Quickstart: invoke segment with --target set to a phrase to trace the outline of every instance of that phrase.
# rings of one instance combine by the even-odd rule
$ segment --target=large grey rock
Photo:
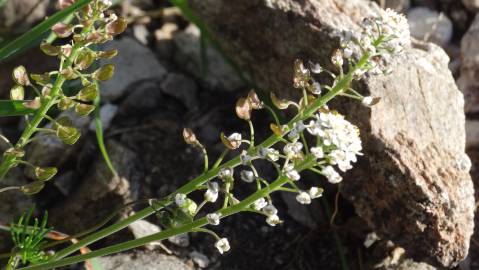
[[[479,80],[477,80],[479,73],[479,15],[476,15],[475,19],[461,41],[461,60],[460,77],[457,81],[458,86],[464,94],[465,98],[465,109],[466,113],[475,113],[479,112]]]
[[[150,270],[192,270],[193,268],[187,265],[177,258],[178,257],[164,255],[164,254],[152,252],[135,252],[137,253],[124,254],[120,254],[98,258],[100,264],[104,270],[129,270],[133,269]]]
[[[466,257],[473,228],[474,204],[474,191],[469,172],[468,159],[465,153],[465,119],[463,111],[463,97],[455,85],[454,80],[448,68],[448,57],[440,48],[432,44],[415,43],[413,48],[406,49],[405,54],[392,59],[393,74],[374,76],[359,83],[355,86],[362,94],[382,97],[382,102],[370,110],[351,100],[338,100],[332,106],[340,110],[361,129],[365,154],[351,176],[342,186],[343,194],[353,202],[357,212],[383,238],[387,238],[404,247],[408,254],[418,260],[425,260],[433,264],[450,267],[457,264]],[[319,62],[324,66],[328,65],[332,51],[339,46],[339,33],[343,30],[359,31],[359,24],[365,16],[380,13],[377,5],[368,1],[312,0],[255,0],[249,1],[189,0],[193,9],[208,25],[225,51],[250,75],[260,88],[277,90],[280,96],[292,95],[292,63],[297,58]]]
[[[470,11],[475,12],[479,11],[479,0],[462,0],[462,2],[466,8]]]
[[[451,20],[443,13],[439,13],[426,7],[416,7],[411,9],[408,13],[408,20],[410,28],[411,35],[420,40],[429,41],[433,42],[439,45],[443,46],[447,45],[450,41],[452,37],[453,31],[453,26]]]
[[[101,83],[101,91],[102,99],[107,102],[113,101],[125,95],[131,84],[141,80],[150,79],[162,80],[167,73],[166,69],[160,64],[153,52],[132,38],[128,37],[121,39],[116,39],[111,42],[106,43],[103,49],[118,49],[119,53],[111,62],[115,65],[115,73],[111,80]],[[106,63],[108,61],[102,61],[102,64]]]

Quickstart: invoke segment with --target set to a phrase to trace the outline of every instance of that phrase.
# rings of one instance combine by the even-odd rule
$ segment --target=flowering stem
[[[52,260],[59,260],[77,251],[81,248],[91,244],[125,228],[135,221],[146,218],[166,206],[171,205],[173,196],[179,193],[188,194],[196,190],[197,187],[218,176],[220,167],[214,166],[213,168],[187,183],[171,194],[164,199],[155,203],[150,207],[145,208],[123,220],[111,225],[88,236],[56,253]],[[365,53],[354,67],[350,69],[348,73],[342,77],[334,87],[326,94],[312,103],[305,109],[303,114],[295,117],[286,125],[285,132],[290,130],[295,122],[306,119],[314,114],[320,108],[344,90],[348,88],[353,79],[353,73],[366,65],[370,57],[369,53]],[[261,147],[267,148],[284,139],[280,136],[273,134],[262,143],[248,150],[248,154],[253,155]],[[186,231],[180,230],[184,227],[181,227],[161,232],[161,237],[153,235],[145,240],[152,238],[152,241],[160,240]],[[121,243],[120,246],[113,249],[107,249],[104,254],[100,254],[92,252],[81,256],[88,256],[84,258],[80,256],[80,261],[91,258],[125,250]],[[229,167],[233,168],[241,164],[240,156],[237,156],[224,164],[223,167]],[[68,263],[57,265],[58,261],[45,264],[54,267],[74,263],[79,259],[77,256],[66,259]],[[140,246],[148,242],[140,241],[142,238],[133,241],[131,248]],[[230,208],[237,209],[238,205],[242,205],[245,201],[251,203],[255,201],[246,199],[238,204],[224,209],[223,212]],[[282,178],[272,183],[268,188],[275,187],[279,180],[283,179],[281,185],[287,182],[287,179]],[[26,270],[43,269],[51,269],[49,268],[29,268],[22,268]],[[196,221],[192,224],[201,225],[201,219]],[[252,195],[261,193],[263,189]],[[135,243],[142,243],[138,245]]]

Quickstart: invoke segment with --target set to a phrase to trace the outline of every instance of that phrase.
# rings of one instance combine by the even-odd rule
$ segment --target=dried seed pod
[[[45,184],[44,183],[43,181],[37,181],[21,186],[20,190],[25,194],[28,195],[33,195],[39,192],[43,189]]]
[[[60,53],[61,49],[59,47],[51,45],[50,43],[44,41],[40,44],[40,48],[42,52],[49,56],[56,56]]]
[[[241,139],[241,134],[237,133],[234,133],[227,137],[226,137],[224,133],[222,131],[220,138],[224,145],[229,149],[233,150],[238,149],[241,145],[242,141],[241,143],[242,137]]]
[[[35,175],[38,180],[43,181],[47,181],[54,177],[55,176],[57,172],[57,168],[53,167],[43,167],[45,168],[39,167],[35,167]]]
[[[190,145],[196,146],[200,143],[199,142],[196,137],[193,131],[189,128],[184,128],[183,131],[183,137],[186,143]]]
[[[244,98],[240,98],[237,102],[235,107],[237,116],[242,119],[245,120],[250,120],[251,118],[251,112],[252,110],[251,105],[248,100]]]
[[[16,85],[12,87],[10,91],[10,99],[13,100],[23,100],[25,96],[25,94],[24,87],[21,85]]]
[[[111,35],[117,35],[125,31],[125,30],[127,26],[127,22],[125,18],[121,17],[118,18],[118,19],[107,24],[105,30],[106,28],[106,32]]]
[[[270,95],[272,103],[279,109],[282,110],[287,109],[292,103],[293,102],[284,99],[280,99],[276,97],[276,95],[272,92],[271,91]]]
[[[115,68],[113,64],[108,64],[100,68],[93,73],[93,78],[100,81],[106,81],[110,79],[113,76]]]
[[[69,37],[72,33],[72,29],[71,26],[61,22],[56,24],[52,27],[52,30],[58,37],[63,38]]]
[[[36,110],[37,109],[41,107],[41,101],[39,97],[36,97],[36,98],[30,101],[27,101],[23,103],[23,106],[27,108]]]
[[[76,111],[78,115],[82,116],[86,116],[90,114],[95,108],[95,106],[90,104],[86,104],[78,103],[75,106],[75,111]]]
[[[264,107],[264,103],[259,99],[255,91],[254,90],[250,90],[250,91],[248,94],[247,99],[253,109],[257,109],[255,110],[261,109]]]
[[[25,67],[21,65],[15,68],[14,69],[12,73],[13,80],[18,84],[24,86],[28,86],[31,84]]]
[[[79,92],[77,95],[77,99],[78,99],[85,102],[92,101],[97,98],[99,93],[98,87],[95,83],[91,83],[85,87],[79,91]]]

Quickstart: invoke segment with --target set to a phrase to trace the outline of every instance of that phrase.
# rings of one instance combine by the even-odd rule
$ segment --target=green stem
[[[82,239],[76,243],[56,253],[53,259],[61,259],[75,252],[81,248],[91,244],[125,228],[130,224],[138,220],[143,219],[153,214],[163,207],[171,204],[171,199],[174,194],[179,193],[188,194],[194,191],[198,187],[217,176],[220,168],[216,167],[199,176],[181,187],[176,191],[165,199],[154,204],[121,221],[92,234]],[[305,113],[301,116],[293,118],[287,125],[286,131],[289,131],[294,123],[299,120],[304,120],[310,117],[320,108],[346,88],[348,87],[352,80],[354,71],[364,66],[369,59],[369,54],[365,54],[361,58],[356,66],[349,71],[329,92],[319,99],[313,102],[309,107],[305,109]],[[281,140],[282,136],[272,135],[258,146],[248,151],[252,155],[256,149],[260,147],[268,148]],[[241,163],[239,155],[224,164],[223,167],[236,167]],[[37,268],[40,269],[49,269],[47,268]]]

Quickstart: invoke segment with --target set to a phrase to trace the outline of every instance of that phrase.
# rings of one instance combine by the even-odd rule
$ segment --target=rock
[[[149,32],[147,28],[144,24],[135,24],[132,26],[133,32],[133,34],[137,41],[138,40],[142,45],[147,46],[148,44],[148,40]]]
[[[130,115],[140,115],[145,114],[154,110],[163,102],[163,97],[161,89],[157,80],[144,80],[133,84],[128,87],[128,91],[129,95],[125,99],[121,105],[119,109],[118,113],[123,116]],[[145,98],[146,95],[149,98]]]
[[[317,226],[311,209],[312,207],[311,205],[307,205],[307,206],[299,204],[296,200],[296,194],[283,192],[281,196],[286,204],[288,209],[287,214],[292,218],[299,223],[311,229],[315,229]]]
[[[189,235],[187,233],[183,233],[185,234],[176,235],[168,238],[168,241],[175,245],[179,247],[188,247],[190,243]]]
[[[479,82],[477,78],[479,74],[479,23],[479,15],[476,15],[475,19],[461,41],[461,63],[460,76],[457,82],[459,88],[464,93],[465,99],[465,113],[475,113],[479,112]]]
[[[76,153],[81,146],[81,142],[82,138],[73,146],[63,143],[55,134],[47,133],[38,133],[34,136],[35,140],[28,146],[26,153],[27,157],[26,161],[36,166],[54,166],[59,167],[71,158]],[[58,118],[63,117],[67,117],[72,120],[73,125],[83,136],[86,134],[90,119],[87,117],[79,117],[72,109],[61,113]],[[28,172],[29,176],[33,178],[33,173],[29,168]],[[43,128],[51,128],[51,122]]]
[[[206,55],[207,67],[205,71],[205,64],[201,56],[200,35],[199,29],[191,23],[185,30],[174,35],[173,37],[176,50],[175,49],[174,60],[177,65],[192,74],[204,84],[205,88],[223,91],[233,91],[242,87],[243,83],[234,69],[226,61],[223,56],[209,45],[206,50]]]
[[[17,0],[13,1],[2,1],[4,3],[0,10],[0,28],[4,31],[15,33],[20,33],[26,31],[39,21],[44,19],[47,14],[47,11],[50,5],[57,1],[51,0],[38,1],[24,0]]]
[[[184,263],[176,257],[172,256],[168,256],[160,253],[154,252],[134,252],[136,253],[120,254],[98,258],[100,264],[103,270],[129,270],[133,269],[150,270],[192,270],[194,269]]]
[[[475,120],[467,120],[466,123],[466,147],[468,148],[479,147],[479,121]]]
[[[73,190],[75,183],[75,172],[73,171],[66,171],[54,179],[53,183],[60,191],[64,196],[68,196]]]
[[[189,256],[198,267],[202,268],[206,268],[209,266],[210,262],[209,258],[205,255],[199,252],[195,251],[194,251],[190,253]]]
[[[161,59],[170,60],[173,54],[174,46],[173,40],[173,36],[178,30],[178,25],[175,23],[164,23],[160,29],[155,30],[154,34],[155,40],[156,51]]]
[[[385,3],[385,8],[390,8],[398,12],[403,12],[409,9],[410,5],[411,5],[410,0],[386,0]]]
[[[128,227],[131,231],[136,239],[144,237],[157,233],[161,231],[160,227],[156,225],[145,220],[138,220],[128,226]],[[157,245],[159,245],[162,243],[159,241],[148,243],[147,248],[150,248]]]
[[[380,103],[371,109],[365,108],[355,102],[339,99],[330,106],[339,110],[361,129],[365,155],[341,187],[343,194],[351,201],[359,215],[384,239],[390,239],[405,249],[407,254],[416,260],[447,267],[455,266],[466,257],[474,224],[474,190],[468,170],[468,159],[465,153],[465,117],[463,111],[463,96],[458,90],[447,66],[449,59],[442,49],[434,45],[415,42],[412,48],[407,48],[404,55],[392,58],[393,73],[389,75],[373,76],[357,84],[355,88],[365,95],[377,96],[382,98]],[[279,96],[290,96],[295,93],[292,87],[293,61],[299,57],[327,66],[333,49],[339,47],[338,36],[342,30],[357,31],[363,18],[381,12],[376,4],[368,1],[310,0],[303,1],[285,0],[261,0],[236,2],[216,0],[189,0],[190,5],[194,11],[208,26],[222,47],[261,89],[276,89]],[[250,29],[243,32],[237,29]]]
[[[452,37],[453,31],[453,27],[452,23],[448,17],[443,13],[439,13],[435,11],[425,7],[415,7],[410,10],[407,15],[408,21],[410,27],[411,35],[420,40],[426,41],[430,41],[442,46],[447,45],[450,41]]]
[[[479,0],[462,0],[462,2],[467,9],[472,12],[478,12],[479,10]]]
[[[59,230],[74,234],[89,228],[95,225],[101,221],[128,202],[134,201],[137,197],[139,183],[141,176],[137,174],[136,161],[138,158],[134,152],[117,142],[109,139],[106,144],[113,165],[118,171],[118,175],[113,175],[105,163],[100,153],[93,162],[90,169],[74,193],[68,196],[66,200],[50,210],[51,217],[50,220]]]
[[[184,75],[176,73],[169,73],[161,85],[163,92],[167,94],[176,98],[182,102],[188,110],[194,110],[198,106],[197,101],[197,87],[195,81]]]
[[[103,130],[107,130],[110,126],[110,125],[118,110],[118,106],[110,103],[109,103],[102,105],[100,109],[100,117],[102,124],[102,126]],[[91,122],[89,128],[91,131],[95,131],[96,127],[95,122]]]
[[[111,102],[123,96],[127,91],[132,83],[142,80],[149,79],[155,79],[159,80],[163,79],[166,74],[166,70],[158,61],[153,53],[146,47],[129,37],[118,40],[116,39],[108,43],[101,49],[118,49],[119,53],[112,61],[115,66],[115,74],[112,79],[101,84],[101,90],[102,100],[106,102]],[[104,64],[105,60],[101,62]]]

